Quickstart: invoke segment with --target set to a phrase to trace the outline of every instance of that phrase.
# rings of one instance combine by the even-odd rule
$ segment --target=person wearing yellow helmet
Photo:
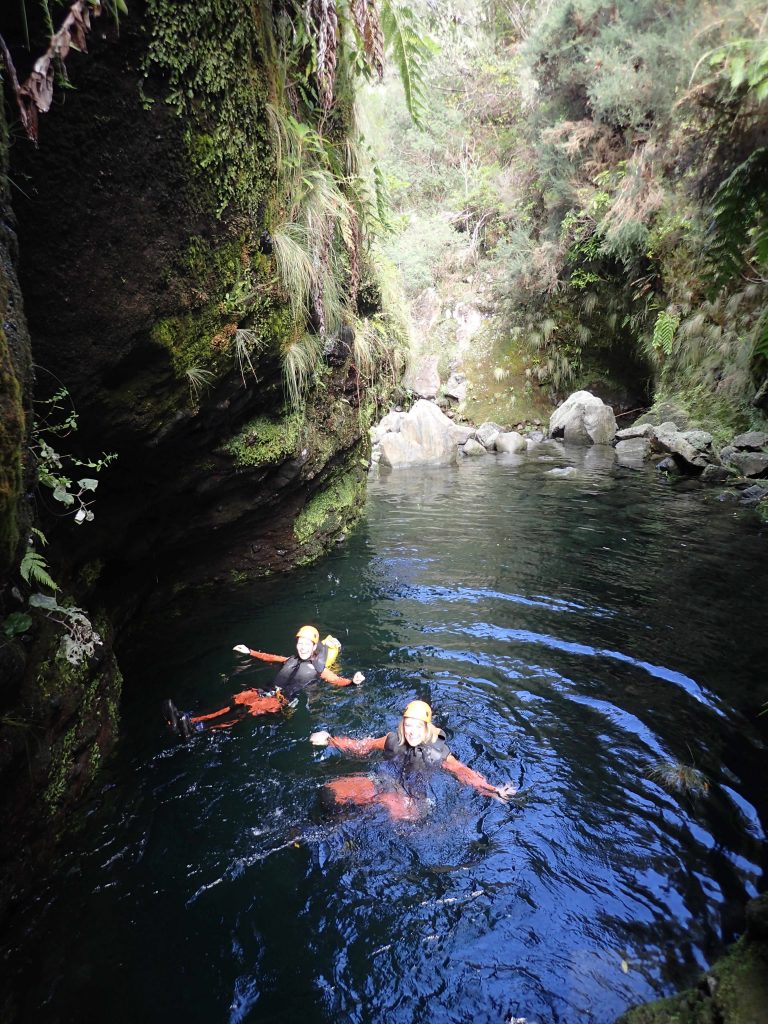
[[[326,800],[336,807],[352,804],[361,805],[375,803],[384,806],[394,819],[413,820],[422,816],[424,807],[423,793],[414,792],[423,786],[424,774],[437,768],[447,771],[459,781],[472,787],[482,794],[507,802],[517,790],[511,783],[494,786],[480,774],[458,760],[449,750],[444,732],[433,724],[431,706],[423,700],[414,700],[407,705],[396,729],[384,736],[359,739],[332,736],[326,731],[314,732],[309,741],[317,746],[331,746],[345,753],[364,756],[379,750],[395,765],[397,778],[393,785],[391,778],[384,780],[367,776],[353,776],[331,782],[324,787]],[[413,782],[414,776],[418,779],[415,788]]]
[[[330,635],[321,642],[319,632],[315,626],[303,625],[296,633],[296,655],[282,656],[253,650],[242,644],[236,645],[233,650],[267,662],[277,663],[281,666],[274,679],[272,692],[265,693],[258,689],[247,689],[233,695],[225,706],[201,715],[180,714],[172,700],[166,700],[163,705],[163,713],[168,727],[185,741],[198,732],[214,729],[228,728],[250,715],[256,716],[278,712],[294,701],[300,691],[320,678],[336,686],[360,685],[366,679],[362,672],[357,671],[351,679],[338,675],[327,666],[328,661],[334,661],[342,645]]]

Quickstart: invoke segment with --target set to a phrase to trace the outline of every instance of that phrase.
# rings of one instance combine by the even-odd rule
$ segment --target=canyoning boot
[[[185,743],[188,741],[196,731],[195,727],[196,723],[192,723],[190,714],[187,712],[179,717],[179,734]]]
[[[177,735],[181,735],[179,725],[180,715],[175,705],[171,699],[166,699],[162,705],[162,711],[164,719],[168,728]]]

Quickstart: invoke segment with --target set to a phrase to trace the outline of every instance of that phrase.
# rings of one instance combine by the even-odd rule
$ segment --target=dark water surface
[[[345,545],[315,567],[213,600],[184,622],[161,628],[126,681],[122,740],[100,796],[7,942],[3,972],[21,1021],[201,1022],[502,1022],[608,1024],[626,1007],[688,983],[741,929],[743,902],[763,887],[767,718],[756,718],[766,694],[765,586],[768,542],[744,512],[714,501],[715,491],[673,489],[652,475],[615,469],[608,453],[543,446],[536,456],[489,458],[448,470],[402,472],[371,483],[367,520]],[[369,765],[309,746],[313,727],[353,736],[382,735],[414,695],[430,701],[456,755],[496,783],[512,779],[522,790],[516,803],[504,807],[440,773],[433,783],[434,807],[424,822],[390,822],[383,810],[329,818],[317,799],[321,784]],[[252,719],[183,747],[166,735],[158,715],[163,696],[189,709],[208,708],[243,686],[268,684],[273,672],[230,651],[236,642],[286,654],[297,626],[306,621],[343,640],[342,671],[367,671],[362,689],[319,686],[289,719]],[[693,765],[711,780],[703,797],[670,793],[648,774],[661,758]],[[569,461],[579,472],[565,479],[547,473]]]

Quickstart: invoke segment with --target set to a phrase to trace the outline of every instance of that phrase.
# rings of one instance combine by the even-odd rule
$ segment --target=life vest
[[[391,759],[402,758],[403,769],[408,770],[430,768],[437,768],[446,760],[450,753],[443,730],[438,730],[438,737],[434,742],[423,744],[413,747],[404,742],[400,744],[397,732],[390,732],[387,736],[384,749],[386,756]]]
[[[287,697],[291,697],[319,678],[326,666],[327,647],[321,642],[312,657],[306,660],[299,659],[298,655],[294,655],[284,662],[273,682],[274,687],[279,687]]]

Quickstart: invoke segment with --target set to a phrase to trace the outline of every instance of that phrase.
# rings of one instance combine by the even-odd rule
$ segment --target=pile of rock
[[[420,398],[408,412],[396,410],[387,414],[371,431],[373,465],[378,464],[392,468],[425,465],[453,465],[458,458],[485,455],[491,452],[523,452],[532,444],[545,440],[542,432],[533,432],[526,437],[515,431],[507,431],[498,424],[487,422],[478,427],[456,424],[440,410],[436,404]]]

